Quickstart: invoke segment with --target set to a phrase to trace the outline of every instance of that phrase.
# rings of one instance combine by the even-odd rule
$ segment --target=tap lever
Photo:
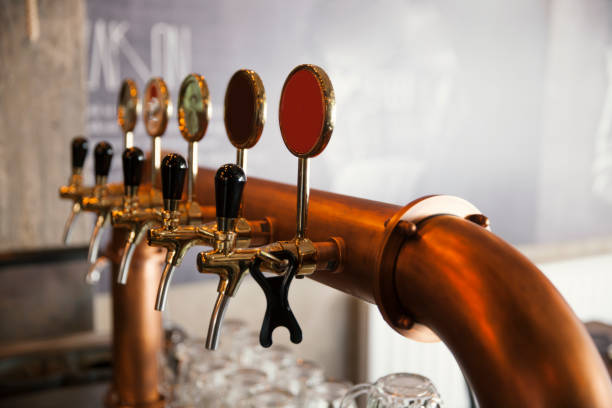
[[[108,142],[102,141],[97,144],[94,151],[94,167],[96,179],[96,184],[104,184],[109,173],[112,159],[113,155],[113,151],[112,147]]]
[[[187,164],[185,160],[181,155],[172,153],[164,157],[161,167],[162,181],[162,191],[164,202],[164,209],[169,212],[177,211],[179,202],[181,198],[187,169]]]
[[[72,164],[73,174],[79,174],[82,170],[88,149],[88,141],[83,137],[78,136],[74,138],[71,145],[72,151]]]
[[[284,274],[280,276],[265,277],[260,269],[262,260],[259,256],[253,261],[250,270],[252,276],[262,289],[265,295],[267,304],[260,334],[260,344],[266,348],[272,346],[272,332],[278,327],[283,327],[287,328],[290,334],[290,339],[293,343],[297,344],[302,341],[302,331],[291,309],[288,299],[288,291],[297,271],[297,260],[291,252],[285,250],[269,254],[280,259],[289,261],[289,266]]]
[[[73,203],[70,214],[64,228],[63,237],[63,243],[67,244],[75,221],[82,208],[81,203],[81,199],[83,195],[82,180],[83,180],[82,171],[88,148],[88,141],[84,137],[78,136],[72,140],[71,144],[72,174],[69,180],[69,185],[60,189],[60,196],[72,199]]]
[[[142,179],[142,171],[145,157],[143,151],[136,147],[131,147],[124,150],[122,157],[123,170],[125,195],[131,197],[135,196]]]
[[[215,176],[215,194],[217,222],[219,231],[227,232],[233,230],[239,212],[243,189],[246,182],[246,176],[244,172],[238,165],[232,164],[225,164],[219,168]]]

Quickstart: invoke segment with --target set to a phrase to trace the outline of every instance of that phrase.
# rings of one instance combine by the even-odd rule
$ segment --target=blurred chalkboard
[[[280,89],[289,71],[301,62],[321,65],[331,77],[337,96],[337,126],[327,150],[312,162],[312,187],[400,204],[426,194],[439,193],[453,194],[468,199],[490,217],[494,231],[514,244],[577,240],[587,237],[612,235],[612,186],[609,181],[612,148],[608,144],[612,114],[608,76],[612,66],[608,62],[610,3],[606,1],[441,1],[366,2],[311,0],[292,2],[267,0],[258,2],[181,0],[170,2],[158,0],[88,1],[87,43],[89,48],[88,83],[89,88],[88,131],[92,139],[110,139],[118,150],[121,146],[120,132],[114,117],[116,96],[122,77],[134,77],[141,90],[150,76],[160,75],[167,80],[175,103],[178,86],[187,72],[198,72],[206,77],[213,98],[213,118],[205,139],[200,144],[200,164],[211,168],[235,159],[233,149],[226,140],[222,118],[225,87],[233,72],[241,68],[255,69],[262,77],[268,96],[268,120],[262,139],[249,156],[249,174],[294,184],[297,160],[285,150],[278,131],[277,114]],[[163,141],[163,148],[187,152],[174,118]],[[136,144],[148,149],[149,141],[140,122],[136,131]],[[120,181],[119,160],[115,160],[114,178]]]

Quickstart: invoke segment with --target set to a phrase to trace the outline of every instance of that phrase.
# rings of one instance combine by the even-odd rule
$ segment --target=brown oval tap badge
[[[157,77],[151,79],[146,86],[143,103],[143,120],[148,134],[153,137],[161,136],[164,134],[172,108],[168,89],[163,79]]]
[[[140,102],[138,92],[138,90],[134,81],[130,79],[127,79],[123,81],[119,94],[117,105],[117,119],[120,126],[124,133],[132,132],[136,125],[138,115],[140,112]]]
[[[258,141],[262,133],[266,118],[266,98],[264,86],[259,76],[255,71],[243,69],[238,71],[233,75],[228,84],[225,96],[224,107],[225,105],[224,120],[228,137],[233,146],[239,149],[247,149],[253,147]]]

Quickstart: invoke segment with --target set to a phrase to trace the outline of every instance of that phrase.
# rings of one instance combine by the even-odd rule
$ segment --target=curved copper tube
[[[476,224],[454,216],[437,216],[421,222],[416,235],[406,236],[405,242],[400,243],[393,273],[389,275],[395,290],[383,295],[397,297],[407,316],[429,327],[447,344],[461,365],[482,407],[526,406],[531,407],[612,407],[612,384],[593,344],[583,326],[553,286],[535,266],[511,246]],[[311,277],[315,280],[375,304],[374,291],[379,278],[377,255],[385,241],[385,224],[402,210],[397,206],[313,190],[310,197],[309,220],[307,235],[314,241],[324,241],[333,236],[342,237],[345,244],[343,269],[340,273],[318,272]],[[290,239],[295,235],[296,187],[250,178],[244,191],[246,219],[260,219],[267,216],[273,220],[277,239]],[[201,168],[197,192],[212,191],[213,171]],[[211,205],[212,198],[199,193],[198,202]],[[405,332],[409,325],[395,328]]]
[[[604,366],[586,330],[562,297],[544,275],[525,257],[498,237],[473,223],[454,216],[437,216],[419,223],[417,236],[406,239],[398,254],[395,271],[395,285],[400,302],[416,321],[432,328],[452,351],[473,388],[481,407],[525,406],[534,407],[612,407],[612,387]]]

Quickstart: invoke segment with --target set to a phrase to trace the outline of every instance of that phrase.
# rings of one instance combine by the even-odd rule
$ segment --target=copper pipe
[[[535,266],[511,246],[475,223],[451,216],[437,216],[420,223],[416,235],[412,229],[398,245],[397,257],[387,260],[394,268],[388,278],[391,290],[383,295],[396,298],[409,320],[399,323],[395,329],[409,335],[413,319],[435,331],[454,353],[471,384],[482,407],[527,406],[532,407],[573,406],[612,407],[612,385],[594,346],[583,326],[557,291]],[[385,224],[402,209],[392,205],[312,190],[310,200],[308,237],[315,241],[324,241],[333,236],[343,237],[345,244],[343,270],[339,273],[315,272],[313,279],[374,304],[379,268],[377,257],[385,241]],[[245,216],[249,219],[273,218],[276,238],[289,239],[295,235],[295,187],[249,177],[245,192]],[[213,171],[201,169],[198,191],[212,191]],[[198,196],[199,203],[211,204],[210,197]]]
[[[537,407],[612,407],[612,388],[604,366],[586,330],[562,297],[548,280],[528,259],[498,237],[473,223],[454,216],[437,216],[422,222],[418,227],[418,234],[412,238],[407,238],[399,252],[395,270],[395,282],[400,302],[416,321],[427,326],[436,332],[454,354],[474,390],[482,407],[524,406]]]
[[[121,407],[142,407],[151,408],[164,406],[158,390],[158,369],[157,364],[158,354],[162,349],[162,327],[161,314],[154,310],[155,298],[165,251],[151,247],[144,242],[136,247],[130,270],[130,278],[125,285],[116,284],[121,254],[121,249],[125,240],[125,232],[120,229],[114,229],[112,239],[105,252],[111,260],[113,268],[112,286],[113,306],[113,380],[111,405]]]
[[[342,271],[345,255],[346,248],[343,239],[339,237],[331,237],[328,241],[318,242],[314,243],[317,255],[316,260],[316,271],[321,272],[330,272],[339,273]]]
[[[311,189],[309,207],[307,236],[314,241],[328,241],[330,237],[342,237],[346,243],[345,260],[343,265],[344,273],[313,274],[313,279],[352,295],[370,303],[375,303],[372,287],[373,273],[376,269],[375,248],[381,246],[385,230],[385,223],[401,208],[394,205],[351,197]],[[296,187],[249,177],[243,194],[245,205],[245,218],[250,219],[263,219],[270,216],[274,230],[274,239],[284,240],[293,238],[296,233]],[[197,191],[199,204],[212,205],[214,197],[201,193],[205,191],[213,191],[214,172],[208,169],[200,168]]]

